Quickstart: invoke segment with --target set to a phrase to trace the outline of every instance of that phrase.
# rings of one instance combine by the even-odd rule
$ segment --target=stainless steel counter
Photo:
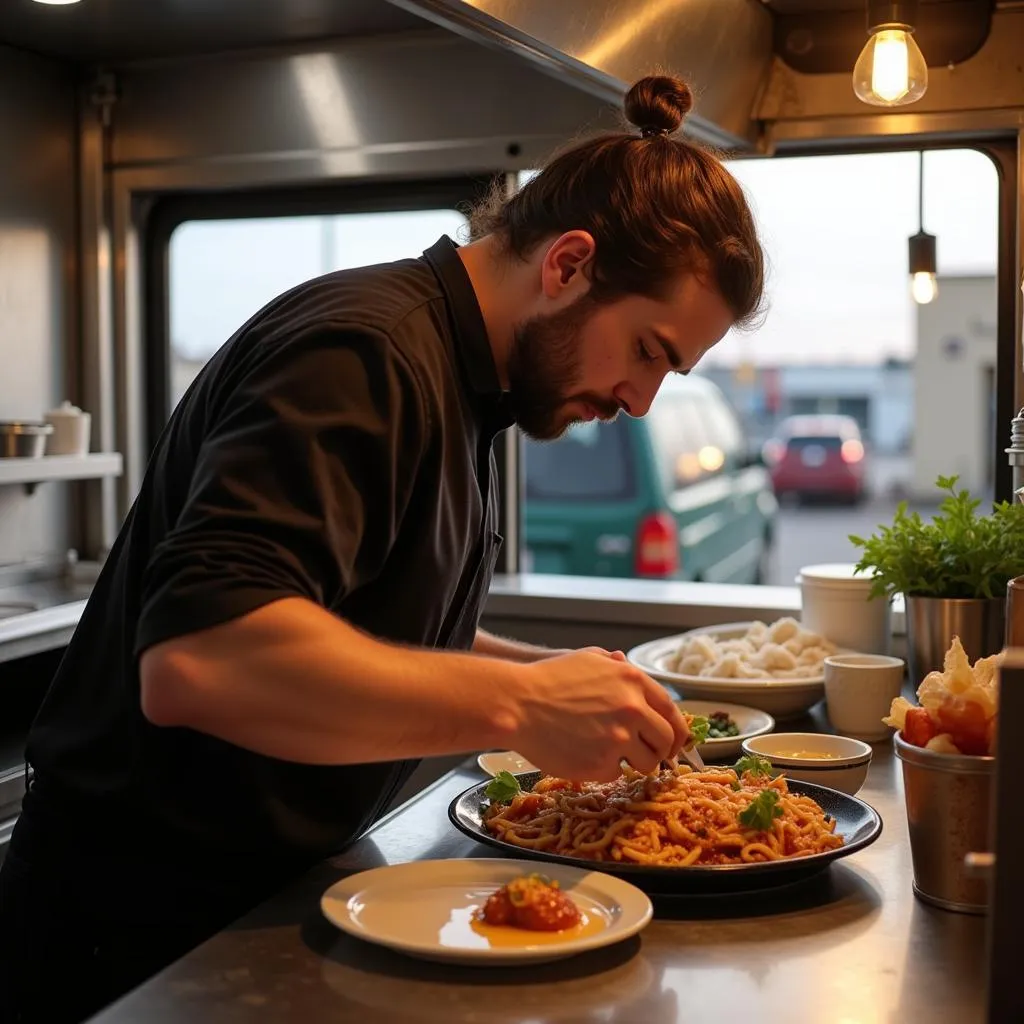
[[[47,563],[36,567],[5,567],[0,573],[0,663],[44,651],[66,646],[78,623],[91,590],[97,569],[93,566],[67,567]]]
[[[430,858],[450,859],[493,855],[452,829],[446,818],[450,798],[481,778],[474,765],[462,766],[377,825],[345,855],[324,864],[95,1018],[103,1024],[162,1024],[350,1021],[518,1024],[669,1024],[729,1020],[774,1024],[876,1024],[883,1022],[969,1024],[983,1019],[984,920],[934,909],[914,899],[901,779],[889,744],[880,744],[861,796],[879,810],[886,827],[875,845],[840,862],[815,880],[764,896],[656,900],[656,918],[639,937],[612,948],[543,967],[500,970],[444,967],[404,958],[340,934],[319,915],[319,895],[341,875],[383,864]],[[159,879],[154,879],[153,899],[160,899]]]

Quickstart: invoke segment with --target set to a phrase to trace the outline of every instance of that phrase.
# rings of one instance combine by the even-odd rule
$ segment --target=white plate
[[[683,698],[676,702],[680,709],[694,716],[708,717],[717,710],[727,713],[737,725],[739,732],[736,736],[721,738],[711,738],[698,746],[698,750],[704,760],[710,763],[720,763],[727,759],[739,756],[743,741],[772,731],[775,725],[774,718],[764,711],[757,708],[719,701],[711,701]]]
[[[334,925],[351,935],[421,959],[488,966],[548,962],[616,943],[636,934],[652,919],[651,900],[632,884],[603,873],[554,863],[540,869],[569,895],[588,919],[603,924],[597,931],[581,934],[548,934],[514,930],[523,938],[523,945],[492,945],[493,940],[471,928],[472,916],[490,894],[512,879],[539,871],[537,861],[482,859],[420,861],[377,868],[344,878],[328,889],[321,899],[321,911]]]
[[[654,678],[678,691],[682,698],[715,702],[719,699],[740,702],[750,707],[762,710],[778,718],[794,717],[808,710],[824,697],[824,667],[818,675],[804,679],[770,679],[758,680],[693,676],[672,671],[666,666],[683,641],[699,634],[706,634],[722,640],[744,636],[751,623],[741,622],[697,629],[651,641],[631,649],[627,655],[628,660]],[[842,648],[837,653],[849,653]]]
[[[719,701],[707,701],[683,699],[676,702],[681,709],[695,716],[708,716],[717,711],[724,711],[735,721],[739,729],[738,736],[710,739],[697,747],[698,751],[704,760],[713,763],[740,755],[742,741],[771,732],[775,725],[773,717],[760,709]],[[515,751],[490,751],[478,755],[477,762],[481,770],[493,777],[502,771],[518,774],[537,770],[536,766]]]

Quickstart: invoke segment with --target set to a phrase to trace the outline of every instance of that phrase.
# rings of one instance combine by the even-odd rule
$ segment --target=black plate
[[[825,787],[801,781],[787,780],[790,792],[811,797],[837,822],[836,830],[845,840],[843,847],[810,856],[756,863],[683,867],[650,866],[612,861],[594,861],[523,848],[493,836],[483,826],[482,816],[489,803],[484,791],[490,779],[470,788],[455,798],[449,806],[449,818],[455,827],[474,840],[494,847],[518,859],[526,858],[584,867],[622,877],[648,892],[702,894],[753,891],[791,884],[822,872],[836,859],[847,856],[873,843],[882,832],[882,820],[873,808],[859,799]],[[539,771],[516,775],[523,790],[529,790],[543,776]]]

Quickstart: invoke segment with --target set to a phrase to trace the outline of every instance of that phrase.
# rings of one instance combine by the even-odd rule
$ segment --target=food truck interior
[[[6,0],[0,17],[0,421],[40,421],[66,401],[89,416],[84,453],[0,461],[0,851],[16,820],[25,781],[22,745],[30,722],[145,471],[148,455],[176,402],[209,355],[260,305],[295,282],[335,268],[416,255],[443,232],[459,238],[467,207],[497,179],[513,189],[567,140],[619,125],[621,99],[631,82],[658,69],[683,76],[695,86],[696,105],[685,131],[722,153],[780,237],[772,287],[790,333],[817,317],[788,356],[757,356],[758,338],[728,339],[706,376],[736,411],[736,461],[723,443],[693,473],[747,487],[729,506],[746,501],[756,473],[758,524],[747,537],[738,513],[719,550],[686,519],[682,552],[661,572],[632,552],[661,520],[602,527],[584,560],[567,546],[607,497],[576,478],[557,506],[578,525],[561,530],[546,512],[540,462],[512,429],[498,439],[504,545],[482,625],[496,633],[559,648],[595,643],[624,650],[665,635],[723,622],[778,618],[801,609],[793,569],[808,561],[792,538],[806,529],[846,540],[849,509],[776,499],[764,462],[786,414],[849,414],[870,481],[880,481],[868,531],[905,495],[927,504],[935,474],[958,472],[990,500],[1011,498],[1010,423],[1024,401],[1021,274],[1024,263],[1024,5],[1017,0],[932,0],[882,5],[851,0],[508,0]],[[864,103],[853,82],[870,20],[912,16],[914,37],[927,65],[927,90],[912,102]],[[907,237],[946,220],[938,235],[938,301],[930,307],[908,300]],[[1012,1004],[1010,922],[989,914],[988,997],[994,1020]],[[1003,804],[998,815],[993,890],[1019,910],[1019,827]],[[894,279],[899,328],[891,338],[871,319],[843,333],[851,312],[882,305],[862,264]],[[434,782],[457,761],[425,762],[395,806]],[[844,212],[860,191],[872,214],[855,229]],[[1007,696],[1000,728],[1008,747],[1021,739]],[[793,279],[789,254],[834,276]],[[874,233],[899,236],[898,255],[872,251]],[[845,546],[812,561],[856,561]],[[785,242],[783,224],[804,220],[804,231]],[[897,608],[894,651],[901,652],[903,617]],[[835,382],[865,376],[855,395]],[[1013,801],[1011,765],[1001,790]],[[791,183],[814,180],[814,195]]]

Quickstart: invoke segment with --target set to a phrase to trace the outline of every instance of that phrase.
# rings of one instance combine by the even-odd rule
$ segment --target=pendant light
[[[909,270],[911,277],[911,291],[913,299],[919,304],[929,304],[938,295],[937,274],[937,237],[924,231],[923,226],[924,182],[924,150],[919,153],[919,232],[909,238]]]
[[[853,73],[854,93],[864,102],[872,105],[890,107],[910,104],[921,98],[927,89],[928,73],[924,58],[913,37],[917,15],[917,0],[898,0],[894,2],[867,1],[868,41],[857,60]]]

